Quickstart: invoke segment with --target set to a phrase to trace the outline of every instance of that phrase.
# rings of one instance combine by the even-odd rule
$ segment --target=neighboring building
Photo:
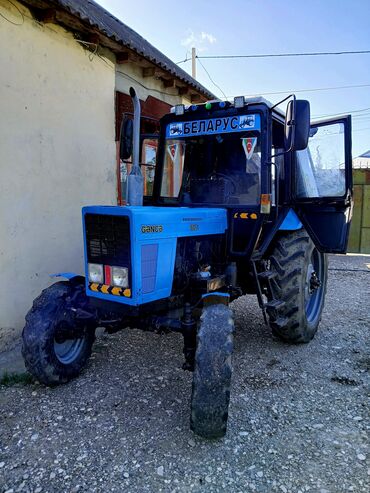
[[[352,164],[353,162],[353,168],[356,169],[370,169],[370,150],[367,151],[354,159],[353,158]]]
[[[354,208],[349,240],[348,251],[355,253],[370,253],[370,150],[353,159],[353,173],[354,195]]]
[[[132,84],[141,98],[144,120],[142,131],[152,133],[157,130],[159,118],[174,104],[206,101],[215,98],[212,94],[139,35],[92,1],[64,0],[25,0],[21,2],[0,0],[0,88],[0,229],[0,269],[3,288],[0,299],[0,339],[9,328],[22,329],[25,314],[40,291],[51,283],[50,273],[65,270],[83,272],[83,250],[81,224],[81,206],[88,204],[116,204],[121,201],[120,176],[117,160],[117,142],[122,113],[132,111],[128,90]],[[153,153],[148,152],[150,159],[154,159]]]

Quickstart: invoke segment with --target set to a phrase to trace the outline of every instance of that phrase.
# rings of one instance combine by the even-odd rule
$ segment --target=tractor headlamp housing
[[[185,112],[185,106],[183,104],[179,104],[175,106],[175,114],[179,116],[179,115],[183,115]]]
[[[126,288],[129,286],[129,283],[128,268],[124,267],[119,267],[113,266],[112,269],[112,284],[117,287]]]
[[[245,103],[245,97],[243,96],[236,96],[238,97],[234,97],[234,107],[236,108],[240,108],[244,107]]]
[[[101,284],[105,283],[104,282],[104,272],[103,265],[99,264],[88,263],[88,278],[89,282]]]

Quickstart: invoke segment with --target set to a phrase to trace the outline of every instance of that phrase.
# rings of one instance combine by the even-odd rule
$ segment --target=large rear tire
[[[271,327],[274,335],[286,342],[293,343],[307,343],[313,338],[317,331],[323,310],[327,283],[328,260],[326,254],[319,252],[304,229],[280,236],[276,242],[274,250],[270,258],[270,270],[276,273],[276,277],[271,282],[273,298],[285,302],[279,310],[268,309]]]
[[[45,385],[52,386],[65,383],[79,375],[90,356],[95,335],[94,329],[88,326],[76,328],[71,310],[68,305],[68,300],[76,294],[75,290],[80,289],[82,294],[81,287],[69,282],[58,282],[43,291],[35,300],[31,309],[26,316],[26,323],[22,335],[22,353],[27,370],[39,381]]]
[[[219,438],[225,435],[227,426],[232,370],[231,360],[233,348],[233,333],[234,325],[231,311],[229,307],[222,304],[207,306],[203,311],[197,336],[197,344],[193,377],[191,404],[191,415],[190,426],[194,433],[206,438]]]

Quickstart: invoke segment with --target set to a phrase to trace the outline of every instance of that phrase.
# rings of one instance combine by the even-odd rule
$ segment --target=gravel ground
[[[228,435],[221,441],[207,441],[193,435],[188,427],[191,374],[183,371],[181,337],[175,334],[161,335],[131,330],[100,338],[96,344],[91,362],[80,378],[65,386],[50,389],[37,385],[0,388],[0,491],[65,492],[189,492],[320,492],[370,492],[369,406],[370,334],[369,302],[370,298],[370,257],[332,257],[327,299],[320,331],[309,345],[289,346],[273,340],[263,321],[254,297],[243,298],[234,302],[236,328],[233,383]]]

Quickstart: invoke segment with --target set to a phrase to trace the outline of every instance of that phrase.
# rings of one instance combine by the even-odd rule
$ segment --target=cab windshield
[[[168,199],[179,199],[180,203],[223,205],[231,204],[252,205],[258,204],[260,197],[261,156],[260,133],[255,131],[246,131],[207,135],[202,135],[180,138],[170,138],[166,140],[165,145],[164,166],[161,187],[161,196]]]

